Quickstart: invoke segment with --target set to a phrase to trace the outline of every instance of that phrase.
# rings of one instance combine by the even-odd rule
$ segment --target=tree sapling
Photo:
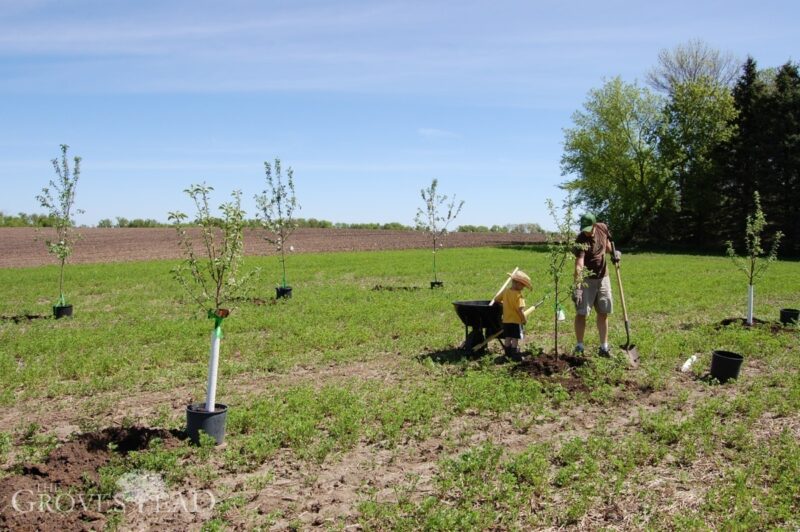
[[[70,168],[67,156],[69,145],[61,144],[61,159],[55,158],[51,161],[58,179],[50,181],[49,186],[42,189],[42,193],[36,197],[42,207],[46,209],[50,218],[54,221],[54,227],[56,234],[56,240],[46,240],[47,251],[56,256],[60,263],[59,280],[59,299],[53,308],[56,318],[66,315],[71,315],[71,305],[68,305],[64,293],[64,271],[66,262],[73,252],[73,247],[80,235],[75,232],[74,223],[71,217],[75,200],[76,186],[80,176],[80,167],[81,157],[74,157],[72,170]],[[78,209],[77,213],[84,212]]]
[[[280,256],[279,258],[282,269],[282,279],[281,286],[277,290],[278,297],[289,297],[292,289],[287,285],[286,276],[286,259],[287,241],[298,225],[293,216],[295,210],[301,208],[296,200],[292,168],[288,167],[286,180],[284,183],[281,171],[281,160],[276,157],[273,169],[269,162],[265,162],[266,183],[267,187],[262,194],[254,196],[259,210],[256,215],[265,232],[264,239],[275,247]]]
[[[180,212],[171,212],[168,217],[174,224],[179,236],[179,244],[185,255],[185,259],[173,272],[176,279],[190,297],[215,323],[211,338],[207,393],[204,407],[206,413],[214,413],[216,408],[216,392],[220,342],[223,337],[222,328],[223,320],[228,317],[233,309],[229,304],[244,296],[252,278],[258,273],[257,269],[244,274],[240,270],[243,254],[243,242],[244,212],[241,207],[241,191],[232,192],[232,201],[220,205],[221,217],[215,217],[210,214],[209,195],[213,188],[203,184],[190,186],[185,192],[192,198],[197,210],[197,216],[193,224],[199,226],[203,247],[202,252],[196,252],[192,238],[184,224],[188,216]],[[186,415],[192,416],[191,408],[198,405],[190,405]],[[192,421],[190,416],[189,426],[190,438]]]
[[[761,208],[760,196],[757,191],[753,195],[755,210],[754,214],[747,216],[745,240],[746,257],[738,257],[731,241],[726,242],[727,254],[732,260],[737,268],[748,277],[748,296],[746,324],[752,326],[753,322],[754,302],[754,285],[756,280],[763,275],[771,263],[777,260],[778,247],[783,236],[782,231],[777,231],[773,237],[772,246],[769,253],[766,257],[762,257],[764,250],[762,246],[762,234],[767,224],[765,216]]]
[[[559,322],[563,320],[563,310],[562,303],[570,296],[570,291],[561,288],[564,274],[564,267],[568,257],[575,259],[576,252],[585,248],[585,245],[576,243],[574,236],[573,227],[577,221],[574,215],[574,202],[570,194],[563,203],[562,210],[563,214],[559,215],[552,200],[547,198],[546,205],[548,210],[556,225],[556,230],[549,233],[547,237],[549,256],[549,273],[553,283],[554,305],[553,323],[554,327],[554,355],[558,356]],[[585,267],[574,281],[574,286],[583,286],[585,277],[588,273]],[[567,273],[572,277],[572,271]]]
[[[452,201],[446,203],[449,196],[437,194],[438,180],[434,179],[430,187],[421,191],[421,196],[425,204],[425,208],[419,208],[415,220],[417,229],[426,231],[430,235],[433,251],[433,268],[434,280],[431,284],[431,288],[443,285],[438,279],[436,259],[437,249],[443,245],[441,242],[447,234],[447,227],[459,214],[464,204],[464,200],[457,202],[454,194]],[[441,214],[440,209],[443,205],[446,209],[446,214]]]

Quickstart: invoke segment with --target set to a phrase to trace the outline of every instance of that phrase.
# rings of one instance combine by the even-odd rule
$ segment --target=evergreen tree
[[[769,134],[770,142],[765,147],[765,155],[769,168],[761,188],[765,210],[770,213],[773,225],[787,236],[788,252],[795,254],[800,253],[800,174],[800,76],[797,65],[787,61],[778,71],[774,81],[774,90],[769,92],[768,107],[765,114],[768,121],[765,133]]]
[[[754,193],[758,188],[758,177],[764,173],[762,157],[759,156],[762,144],[763,118],[762,108],[767,87],[759,75],[756,61],[749,56],[742,68],[742,73],[733,90],[733,95],[738,114],[734,121],[737,127],[735,135],[717,152],[718,170],[721,174],[720,183],[720,192],[722,196],[722,226],[723,236],[729,240],[743,233],[746,216],[751,210],[751,201]]]

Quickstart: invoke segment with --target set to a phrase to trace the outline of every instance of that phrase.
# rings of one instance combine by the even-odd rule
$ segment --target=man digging
[[[572,296],[577,311],[574,325],[577,343],[573,353],[581,356],[584,352],[584,337],[586,326],[586,319],[593,307],[597,313],[597,325],[600,341],[598,355],[604,357],[611,356],[608,341],[608,316],[613,310],[612,290],[606,262],[606,253],[612,253],[612,262],[617,263],[620,259],[622,253],[613,251],[609,230],[606,224],[598,222],[593,214],[584,214],[580,220],[580,231],[575,240],[577,244],[583,244],[576,253],[575,272],[575,285]],[[588,269],[588,273],[580,284],[584,268]]]

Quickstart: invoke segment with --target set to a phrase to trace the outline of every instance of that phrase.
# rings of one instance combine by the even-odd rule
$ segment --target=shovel
[[[614,264],[619,287],[620,297],[622,304],[625,323],[626,337],[626,344],[619,346],[626,353],[629,365],[633,368],[638,367],[639,361],[639,354],[635,344],[631,344],[630,339],[630,325],[624,295],[623,285],[621,278],[619,262],[615,260]],[[616,256],[616,251],[614,243],[612,241],[612,254]]]
[[[514,269],[500,289],[492,299],[489,303],[489,306],[493,306],[495,303],[495,299],[503,293],[511,282],[513,275],[520,269],[517,267]]]

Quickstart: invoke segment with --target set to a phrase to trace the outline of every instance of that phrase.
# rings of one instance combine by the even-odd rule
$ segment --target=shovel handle
[[[625,299],[623,286],[621,278],[619,262],[614,261],[615,270],[618,283],[623,310],[624,318],[626,325],[626,329],[627,331],[629,321]],[[612,250],[612,254],[616,255],[616,251],[615,246],[613,241],[611,242]]]
[[[516,267],[515,268],[512,272],[512,273],[505,282],[500,289],[491,300],[489,304],[489,306],[493,306],[496,298],[503,293],[503,292],[511,282],[511,278],[519,269],[520,268]]]

